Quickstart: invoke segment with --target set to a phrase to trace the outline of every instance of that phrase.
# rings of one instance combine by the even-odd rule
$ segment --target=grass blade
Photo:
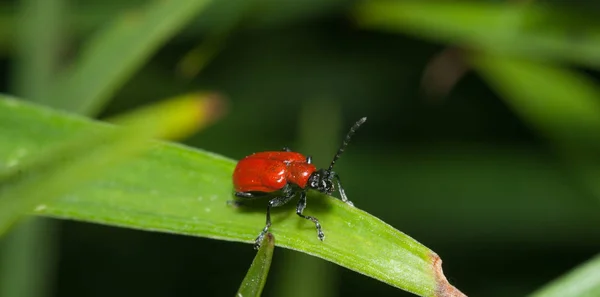
[[[7,297],[17,297],[50,296],[55,278],[56,265],[59,246],[58,237],[59,231],[54,220],[41,217],[30,217],[15,226],[7,236],[1,238],[2,264],[0,271],[0,296]]]
[[[573,71],[555,65],[510,58],[496,55],[478,55],[472,60],[477,68],[493,87],[497,89],[510,106],[518,113],[537,127],[543,134],[569,142],[582,141],[586,139],[597,140],[600,130],[600,101],[600,88],[590,79]],[[589,132],[584,134],[574,133],[574,131]]]
[[[155,0],[142,10],[129,12],[121,15],[106,28],[97,34],[87,45],[72,67],[58,83],[48,99],[48,105],[82,114],[92,115],[97,113],[114,91],[166,41],[178,31],[204,8],[211,1],[207,0],[173,0],[169,1]]]
[[[594,256],[594,258],[565,275],[550,283],[529,296],[533,297],[561,297],[565,296],[574,297],[589,297],[600,296],[600,255]]]
[[[134,155],[142,152],[149,147],[148,139],[159,137],[179,137],[205,125],[210,119],[209,115],[214,99],[202,97],[184,97],[154,105],[115,119],[116,123],[124,125],[121,129],[108,128],[100,130],[94,128],[84,129],[74,138],[55,147],[47,148],[36,156],[0,172],[0,234],[4,233],[20,216],[47,200],[65,195],[72,190]],[[11,102],[13,111],[19,110],[19,104],[14,101],[3,101]]]
[[[365,1],[356,9],[356,17],[362,26],[394,32],[408,33],[419,37],[497,53],[520,55],[535,59],[552,59],[569,61],[600,68],[600,53],[597,49],[600,45],[600,23],[592,16],[587,16],[583,11],[575,12],[561,7],[543,6],[538,4],[522,5],[507,2],[481,1],[400,1],[379,0],[375,1]]]
[[[237,293],[236,297],[242,297],[261,296],[262,291],[267,279],[272,260],[275,244],[275,239],[271,233],[268,233],[263,240],[261,246],[256,255],[247,274],[243,280],[241,285]]]
[[[65,0],[24,0],[15,2],[17,5],[13,23],[7,27],[14,32],[15,38],[13,43],[15,47],[13,69],[11,76],[12,86],[11,90],[17,95],[32,101],[43,101],[53,82],[54,73],[59,63],[64,35],[64,26],[67,13],[67,4]],[[57,222],[48,218],[30,217],[5,237],[0,240],[0,296],[7,297],[40,297],[49,296],[55,282],[56,268],[59,245],[59,227]]]
[[[274,296],[301,297],[305,296],[318,297],[329,297],[338,295],[337,273],[339,272],[334,265],[321,259],[293,251],[283,250],[278,255],[278,265],[273,273],[274,291]],[[298,140],[293,149],[302,152],[310,152],[314,160],[330,160],[332,152],[336,151],[339,146],[338,140],[345,131],[346,127],[342,127],[342,114],[340,105],[338,101],[327,96],[313,96],[301,105],[298,130]],[[297,284],[311,284],[306,286]]]
[[[143,155],[114,170],[110,174],[85,185],[65,196],[37,207],[34,213],[50,216],[133,228],[199,236],[218,239],[251,243],[264,225],[265,201],[257,201],[256,207],[236,208],[226,203],[233,198],[231,178],[235,162],[211,153],[167,143],[156,143]],[[464,296],[447,282],[441,270],[441,260],[435,253],[415,240],[360,209],[348,206],[337,199],[310,192],[307,214],[317,216],[321,221],[327,237],[323,243],[317,240],[313,224],[294,215],[293,204],[274,210],[272,216],[274,224],[271,231],[277,236],[278,246],[293,249],[322,258],[402,289],[424,296]],[[39,154],[48,146],[68,139],[83,129],[102,129],[103,124],[36,107],[4,100],[0,102],[0,156],[13,156],[22,149],[32,155]]]
[[[32,101],[40,101],[44,98],[52,83],[60,55],[61,46],[60,42],[63,38],[64,20],[66,13],[66,4],[64,0],[56,0],[44,1],[29,0],[20,2],[19,13],[12,27],[17,29],[17,36],[15,44],[17,46],[16,63],[13,78],[13,91],[19,95]]]
[[[600,88],[591,80],[584,76],[572,71],[553,65],[515,59],[493,55],[478,55],[473,60],[476,67],[514,110],[518,114],[552,142],[557,149],[568,159],[569,165],[576,169],[576,173],[581,175],[582,179],[598,198],[600,196],[600,187],[597,182],[600,177],[600,157],[597,152],[600,147]]]

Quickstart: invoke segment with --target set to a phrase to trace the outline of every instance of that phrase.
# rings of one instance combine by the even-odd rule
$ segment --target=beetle
[[[271,225],[270,213],[272,208],[284,205],[291,201],[296,195],[300,195],[296,210],[297,215],[314,223],[316,227],[318,239],[324,241],[324,235],[319,220],[315,217],[303,215],[303,211],[306,207],[307,190],[312,189],[330,196],[336,189],[335,182],[340,195],[340,199],[348,205],[353,206],[352,202],[347,197],[337,173],[333,171],[334,165],[344,151],[357,129],[367,120],[364,116],[352,126],[330,164],[328,169],[317,169],[312,163],[312,158],[285,147],[280,151],[270,151],[255,153],[244,158],[238,162],[233,173],[234,195],[239,199],[232,202],[236,205],[243,205],[244,200],[259,198],[270,198],[267,205],[266,224],[255,241],[254,248],[258,249],[264,237]]]

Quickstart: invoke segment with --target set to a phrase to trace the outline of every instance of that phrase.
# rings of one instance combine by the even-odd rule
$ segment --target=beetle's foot
[[[347,201],[343,201],[350,206],[354,207],[354,204],[349,200],[345,200]]]
[[[325,236],[323,232],[320,230],[318,230],[318,238],[320,241],[324,241]]]

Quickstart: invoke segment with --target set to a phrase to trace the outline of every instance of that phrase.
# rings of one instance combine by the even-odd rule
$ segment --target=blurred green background
[[[317,165],[326,167],[348,127],[363,115],[369,118],[337,165],[347,193],[356,206],[378,217],[426,245],[442,257],[444,271],[450,282],[469,296],[524,296],[598,253],[600,245],[598,193],[580,167],[558,147],[583,145],[559,142],[502,96],[478,72],[470,71],[468,56],[442,40],[430,39],[425,31],[415,34],[400,34],[358,26],[354,16],[356,2],[339,0],[314,1],[232,0],[213,2],[165,44],[99,108],[98,117],[103,118],[179,94],[199,90],[215,90],[228,96],[231,110],[223,120],[184,142],[237,160],[255,151],[278,149],[285,145],[313,156]],[[39,285],[16,267],[7,241],[20,239],[16,232],[1,241],[1,277],[39,288],[27,296],[233,296],[254,255],[251,245],[139,231],[82,223],[44,219],[40,225],[44,238],[20,238],[32,245],[33,273],[44,274]],[[410,294],[316,258],[277,248],[264,296],[406,296]],[[50,1],[47,8],[60,10],[59,18],[38,26],[52,31],[53,25],[63,26],[54,47],[54,64],[63,67],[77,55],[83,43],[119,14],[135,18],[135,10],[151,1],[84,0]],[[0,3],[0,91],[34,100],[45,95],[28,92],[29,78],[19,78],[20,34],[27,30],[18,16],[27,1],[12,1]],[[598,60],[576,61],[576,71],[597,79]],[[531,92],[559,82],[545,80],[531,84]],[[573,4],[574,16],[590,8]],[[597,155],[588,156],[583,163],[597,162]],[[181,69],[201,68],[196,76]],[[585,136],[587,126],[571,133]],[[548,22],[571,33],[569,26]]]

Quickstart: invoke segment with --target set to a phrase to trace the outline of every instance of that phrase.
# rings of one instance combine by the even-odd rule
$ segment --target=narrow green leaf
[[[274,237],[271,233],[267,233],[263,240],[259,249],[237,293],[236,297],[244,297],[261,296],[262,291],[267,279],[272,260],[275,245],[275,241]]]
[[[6,236],[1,238],[0,246],[2,253],[0,261],[3,265],[0,269],[0,297],[34,297],[51,296],[52,286],[56,279],[57,256],[59,252],[59,229],[55,220],[41,217],[29,217],[15,226]]]
[[[562,276],[529,296],[533,297],[562,297],[566,296],[573,297],[591,297],[600,296],[600,255],[597,256],[580,266],[574,269],[567,274]]]
[[[219,21],[214,25],[210,27],[210,31],[201,43],[185,54],[177,64],[177,72],[184,77],[189,79],[198,75],[208,64],[223,48],[226,44],[230,36],[240,25],[254,10],[258,2],[255,0],[229,0],[227,4],[227,12],[217,12],[212,15],[219,15]],[[210,7],[209,12],[215,11],[215,8],[219,9],[218,4]]]
[[[61,80],[48,98],[51,102],[51,106],[78,113],[92,115],[97,113],[104,103],[126,79],[154,53],[157,49],[201,11],[211,1],[207,0],[154,0],[146,7],[138,11],[132,11],[119,15],[117,19],[96,35],[85,47],[80,56]]]
[[[55,78],[55,72],[60,63],[65,21],[68,15],[66,0],[22,0],[13,2],[18,5],[16,11],[10,15],[15,17],[12,24],[0,24],[12,31],[15,37],[12,44],[16,50],[12,56],[11,87],[12,93],[32,101],[42,101],[46,96]],[[9,234],[0,240],[0,297],[43,297],[51,295],[52,285],[55,281],[57,258],[60,239],[57,235],[59,226],[55,220],[44,218],[28,218],[27,222],[23,222]]]
[[[333,264],[311,256],[294,251],[284,250],[278,254],[278,263],[276,270],[272,272],[273,278],[271,278],[274,284],[271,291],[274,296],[299,297],[309,296],[314,297],[329,297],[338,295],[337,268]],[[328,96],[321,95],[308,98],[302,105],[299,116],[297,131],[298,139],[293,146],[293,150],[301,152],[310,152],[314,160],[323,160],[322,165],[329,165],[325,162],[330,161],[333,153],[340,147],[339,139],[348,127],[342,127],[342,115],[340,103]],[[305,287],[297,284],[311,284]]]
[[[598,183],[600,179],[600,157],[598,153],[600,146],[600,87],[588,78],[575,72],[554,65],[509,58],[501,56],[480,54],[471,59],[475,66],[502,96],[515,112],[528,122],[550,141],[566,158],[587,185],[596,195],[600,198],[600,187]]]
[[[158,142],[149,148],[146,154],[133,160],[104,176],[59,199],[36,206],[34,213],[50,216],[133,228],[199,236],[218,239],[251,243],[264,226],[266,201],[258,201],[255,207],[237,208],[226,203],[233,198],[231,178],[235,162],[217,155],[179,145]],[[277,238],[277,245],[320,257],[402,289],[424,296],[465,296],[447,282],[441,270],[441,260],[435,253],[415,240],[358,208],[348,206],[337,199],[311,192],[306,213],[318,217],[322,223],[326,237],[324,243],[318,240],[312,223],[294,215],[294,204],[274,209],[272,232]],[[0,156],[38,155],[47,147],[65,140],[83,129],[100,129],[103,125],[41,108],[4,100],[0,102]],[[355,196],[354,200],[359,207],[361,198]],[[15,158],[8,162],[18,162]]]
[[[356,9],[356,17],[362,26],[396,32],[408,33],[419,37],[497,53],[520,55],[535,59],[553,59],[570,61],[591,66],[600,67],[600,26],[598,21],[582,12],[576,12],[563,8],[536,4],[522,5],[505,1],[423,1],[407,0],[399,1],[378,0],[374,1],[365,1]]]
[[[590,79],[580,74],[555,65],[510,58],[505,56],[480,54],[475,56],[472,60],[474,64],[491,85],[498,91],[512,108],[536,127],[545,135],[564,141],[571,141],[587,139],[598,140],[600,133],[600,88]]]
[[[64,19],[66,14],[66,5],[65,0],[51,0],[47,1],[28,0],[19,2],[21,4],[13,27],[17,32],[17,37],[15,42],[17,49],[15,56],[16,63],[12,79],[13,83],[13,92],[32,101],[42,101],[53,82],[54,74],[59,63],[61,47],[61,40],[63,36]]]
[[[225,44],[227,35],[223,33],[219,34],[211,35],[203,42],[187,53],[185,55],[177,64],[177,71],[182,76],[189,79],[198,75],[219,52]]]
[[[142,152],[150,147],[149,139],[159,137],[182,136],[182,131],[188,133],[206,124],[209,114],[204,107],[212,105],[204,103],[215,99],[184,97],[151,106],[118,118],[114,121],[125,126],[117,130],[110,126],[103,129],[91,127],[78,131],[78,135],[56,146],[46,147],[36,155],[20,163],[9,164],[8,168],[0,171],[0,236],[23,214],[30,211],[36,206],[47,200],[62,196],[81,185],[134,155]],[[25,105],[6,98],[3,102],[5,107],[9,107],[14,112],[19,112]]]

